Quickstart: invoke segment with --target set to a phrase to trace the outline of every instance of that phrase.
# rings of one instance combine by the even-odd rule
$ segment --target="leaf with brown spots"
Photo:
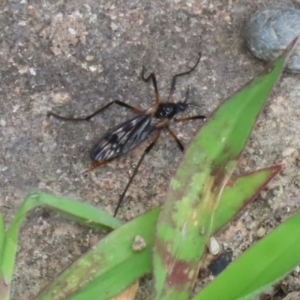
[[[260,112],[264,105],[268,96],[282,71],[286,58],[296,42],[296,38],[281,56],[274,62],[270,64],[257,76],[216,109],[195,137],[185,154],[174,177],[171,181],[166,201],[159,216],[154,243],[153,260],[155,276],[156,299],[188,299],[190,295],[201,264],[201,258],[208,240],[212,232],[212,227],[221,195],[237,164],[240,155],[247,141]]]

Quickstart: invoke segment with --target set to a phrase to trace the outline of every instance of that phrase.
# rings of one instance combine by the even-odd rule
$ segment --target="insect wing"
[[[91,154],[91,158],[96,161],[105,161],[110,160],[129,151],[144,141],[156,128],[153,120],[154,119],[147,115],[139,115],[115,127],[106,133],[92,149]]]

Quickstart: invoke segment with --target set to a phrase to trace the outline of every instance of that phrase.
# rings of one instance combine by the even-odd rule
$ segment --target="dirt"
[[[131,112],[115,107],[88,123],[63,122],[45,117],[49,110],[63,115],[80,116],[89,114],[110,101],[117,99],[145,109],[154,102],[153,88],[139,79],[143,64],[149,72],[156,72],[161,100],[167,98],[172,75],[184,71],[196,61],[198,52],[203,54],[198,68],[192,75],[179,79],[174,101],[182,100],[190,86],[190,101],[199,104],[189,112],[209,115],[222,99],[229,96],[263,68],[264,63],[252,57],[247,50],[243,34],[247,20],[258,10],[273,5],[300,8],[299,0],[182,1],[140,1],[134,0],[120,1],[78,0],[64,1],[34,1],[0,2],[0,76],[1,80],[0,99],[0,150],[0,206],[7,225],[30,190],[40,190],[89,203],[112,213],[132,171],[146,144],[127,155],[84,176],[83,172],[90,167],[89,152],[94,142],[110,127],[132,116]],[[268,232],[299,210],[299,150],[299,77],[285,73],[268,101],[241,159],[241,169],[248,171],[283,162],[285,169],[244,213],[228,227],[227,231],[216,238],[223,247],[233,249],[235,258],[258,239],[257,232],[263,228]],[[11,299],[29,299],[90,247],[101,234],[97,231],[82,227],[53,211],[37,208],[29,214],[21,233]],[[181,154],[171,137],[165,134],[158,144],[144,161],[128,193],[119,217],[128,220],[163,202],[170,178],[174,172]],[[186,146],[202,121],[194,121],[171,127]],[[300,290],[298,273],[294,272],[282,281],[286,292]],[[138,299],[151,299],[148,280],[143,280],[143,286]]]

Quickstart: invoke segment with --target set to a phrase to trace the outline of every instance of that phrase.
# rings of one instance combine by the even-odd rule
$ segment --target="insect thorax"
[[[166,118],[171,119],[177,114],[186,110],[187,106],[187,104],[183,102],[179,102],[177,103],[160,103],[154,115],[157,118]]]

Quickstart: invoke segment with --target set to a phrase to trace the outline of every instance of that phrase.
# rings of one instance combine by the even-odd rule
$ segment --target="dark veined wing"
[[[129,151],[141,143],[156,129],[154,119],[147,115],[138,115],[133,118],[113,128],[101,137],[97,144],[95,144],[91,151],[91,156],[92,160],[99,161],[105,161],[110,160]]]

